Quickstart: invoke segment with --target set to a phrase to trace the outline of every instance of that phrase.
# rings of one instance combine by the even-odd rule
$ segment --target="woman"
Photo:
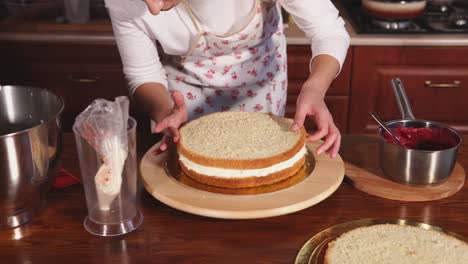
[[[349,46],[349,37],[344,28],[344,23],[329,0],[279,0],[273,1],[249,0],[106,0],[125,73],[134,100],[145,109],[156,123],[155,132],[164,132],[163,141],[159,151],[164,151],[170,141],[177,142],[179,138],[178,128],[186,121],[211,112],[229,110],[272,112],[278,115],[284,115],[286,102],[287,78],[286,45],[281,14],[281,6],[289,12],[312,43],[312,57],[310,67],[310,76],[304,84],[297,100],[297,107],[292,130],[296,131],[303,126],[306,116],[314,116],[318,127],[316,132],[307,137],[311,141],[326,137],[324,143],[317,149],[318,153],[326,152],[334,158],[339,150],[341,136],[324,101],[325,94],[330,84],[339,72]]]

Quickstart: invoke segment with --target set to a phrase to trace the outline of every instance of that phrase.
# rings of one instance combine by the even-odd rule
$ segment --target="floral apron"
[[[189,121],[202,115],[214,112],[230,110],[268,112],[284,116],[286,103],[287,85],[286,43],[283,35],[282,21],[279,6],[271,4],[262,4],[260,0],[256,0],[254,7],[250,15],[250,21],[239,31],[231,34],[222,36],[202,31],[192,11],[185,0],[182,0],[184,6],[197,31],[197,39],[188,54],[184,56],[163,56],[162,60],[167,74],[169,90],[179,90],[183,94],[187,107]]]

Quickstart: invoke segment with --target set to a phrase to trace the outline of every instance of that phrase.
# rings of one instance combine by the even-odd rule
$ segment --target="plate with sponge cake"
[[[169,206],[187,212],[208,217],[232,219],[245,219],[271,217],[295,212],[311,206],[330,196],[340,185],[344,176],[344,165],[341,157],[331,158],[324,154],[316,155],[316,149],[322,142],[306,142],[306,132],[303,128],[296,132],[291,131],[292,119],[261,113],[228,111],[206,115],[187,123],[179,129],[180,139],[175,148],[155,156],[152,152],[160,146],[158,142],[144,156],[140,164],[141,175],[146,190],[157,199]]]
[[[468,263],[468,239],[462,236],[428,224],[399,219],[362,219],[336,225],[322,231],[312,237],[302,246],[295,260],[295,264],[383,264],[390,263],[413,264],[446,263],[457,264]]]

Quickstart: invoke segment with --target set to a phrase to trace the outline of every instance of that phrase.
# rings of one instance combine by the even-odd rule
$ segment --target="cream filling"
[[[269,167],[258,169],[250,169],[246,170],[236,169],[227,169],[215,167],[209,167],[201,165],[189,160],[183,155],[179,155],[179,160],[184,164],[187,169],[192,170],[197,173],[208,176],[227,178],[243,178],[255,176],[258,177],[262,177],[288,168],[293,166],[297,162],[306,155],[307,151],[305,145],[302,149],[291,158],[287,160]]]

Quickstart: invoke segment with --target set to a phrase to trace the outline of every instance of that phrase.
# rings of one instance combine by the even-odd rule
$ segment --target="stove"
[[[447,1],[444,3],[428,0],[424,14],[415,18],[407,20],[392,20],[378,19],[370,16],[362,9],[360,0],[352,1],[349,0],[340,2],[357,32],[359,34],[413,34],[417,33],[424,34],[449,33],[454,34],[468,34],[468,0],[457,0]]]

